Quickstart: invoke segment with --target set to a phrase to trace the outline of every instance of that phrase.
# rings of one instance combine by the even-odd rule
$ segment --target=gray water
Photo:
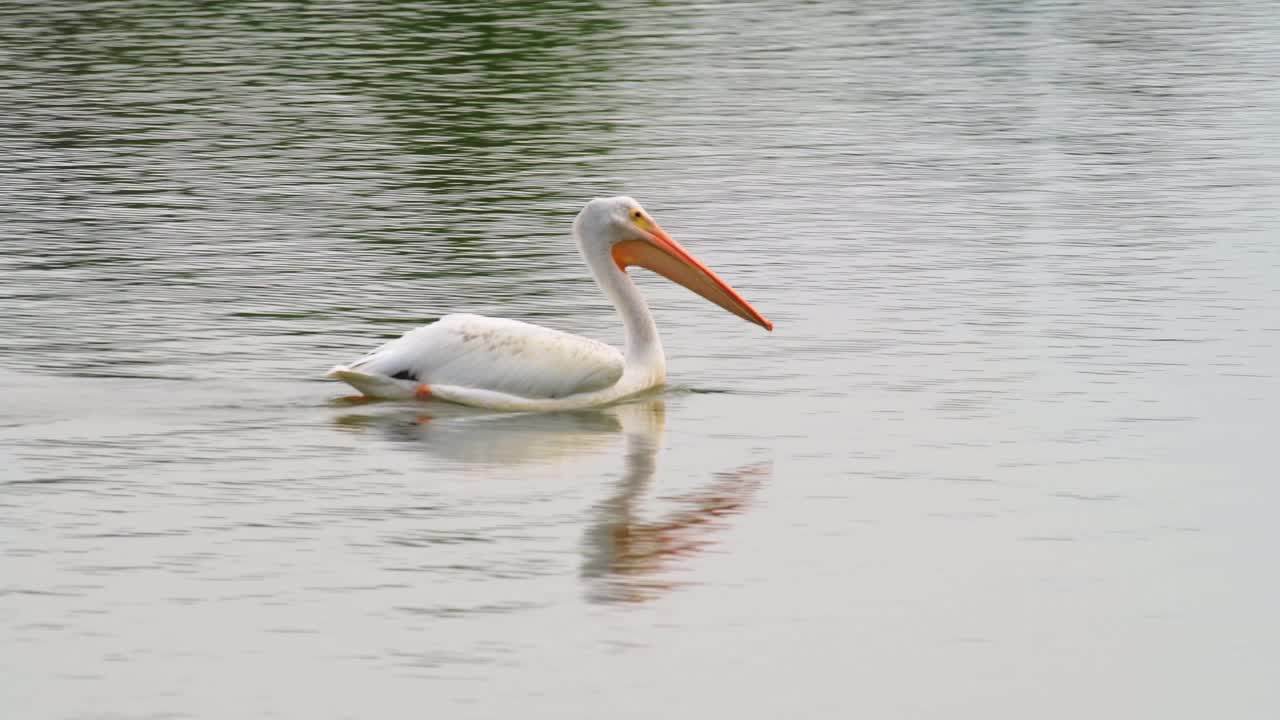
[[[1272,718],[1280,714],[1280,503],[1275,426],[1280,416],[1280,14],[1273,3],[894,2],[620,3],[192,3],[126,1],[0,4],[0,713],[9,718],[983,717]],[[771,335],[652,275],[638,277],[663,330],[671,381],[665,392],[610,409],[559,415],[496,415],[435,404],[352,404],[323,371],[448,311],[510,316],[620,344],[620,324],[576,257],[568,226],[587,198],[627,192],[777,324]]]

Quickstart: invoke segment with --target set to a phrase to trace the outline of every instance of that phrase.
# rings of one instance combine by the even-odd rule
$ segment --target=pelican
[[[595,340],[523,322],[468,314],[450,314],[382,345],[351,364],[333,367],[327,377],[344,381],[370,398],[439,400],[496,410],[515,411],[568,410],[609,404],[663,385],[666,377],[665,358],[656,325],[644,299],[626,271],[631,266],[647,267],[738,316],[771,332],[774,326],[739,294],[668,235],[633,198],[622,196],[592,199],[577,216],[572,228],[579,250],[595,280],[620,315],[625,330],[625,352]]]

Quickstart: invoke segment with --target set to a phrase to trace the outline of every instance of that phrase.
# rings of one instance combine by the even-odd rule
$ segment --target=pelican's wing
[[[621,352],[610,346],[590,339],[518,321],[473,315],[448,315],[433,323],[413,330],[371,352],[350,365],[334,368],[329,374],[350,383],[366,394],[395,397],[413,394],[411,388],[420,383],[489,390],[526,398],[556,398],[608,388],[622,377],[624,362]]]

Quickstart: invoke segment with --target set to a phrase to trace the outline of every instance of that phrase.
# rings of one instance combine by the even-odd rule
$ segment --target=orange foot
[[[433,398],[433,394],[429,385],[424,383],[418,386],[415,391],[415,397],[416,399],[425,401]]]

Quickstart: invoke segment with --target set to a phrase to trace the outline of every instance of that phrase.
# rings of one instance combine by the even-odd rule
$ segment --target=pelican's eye
[[[642,209],[632,209],[629,214],[632,224],[638,228],[646,232],[652,232],[654,228],[652,221],[651,222]]]

